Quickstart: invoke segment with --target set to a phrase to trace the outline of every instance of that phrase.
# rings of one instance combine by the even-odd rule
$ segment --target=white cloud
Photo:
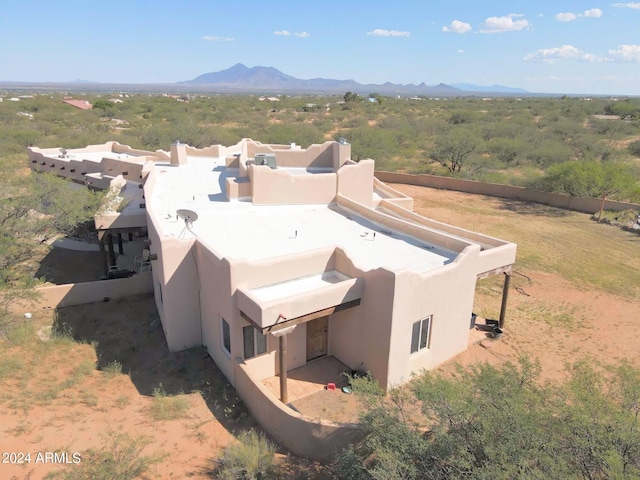
[[[217,36],[203,36],[202,39],[207,41],[220,42],[230,42],[234,41],[234,38],[229,37]]]
[[[594,18],[600,18],[603,14],[602,10],[597,8],[587,10],[582,13],[577,14],[570,12],[562,12],[555,15],[556,20],[563,22],[567,22],[575,20],[579,17]]]
[[[618,7],[634,9],[639,9],[640,11],[640,3],[635,2],[631,2],[629,3],[614,3],[613,6]]]
[[[608,51],[609,56],[608,59],[629,62],[636,62],[640,63],[640,45],[619,45],[617,49]]]
[[[449,26],[443,26],[442,29],[443,32],[451,32],[455,33],[462,34],[469,32],[472,28],[470,24],[468,23],[457,20],[453,20]]]
[[[486,34],[500,33],[514,31],[518,31],[530,28],[531,26],[527,20],[514,20],[512,19],[523,15],[519,14],[511,14],[503,17],[489,17],[482,22],[479,32]]]
[[[584,61],[593,62],[603,60],[594,55],[583,51],[571,45],[561,45],[563,46],[546,49],[539,49],[534,53],[528,54],[522,59],[526,61],[539,61],[547,63],[553,63],[567,59],[576,59]]]
[[[464,50],[462,49],[460,49],[458,50],[457,51],[458,54],[463,54],[464,52]]]
[[[281,31],[276,31],[275,30],[274,35],[279,36],[294,36],[302,38],[307,38],[311,36],[308,32],[295,32],[293,33],[287,30],[279,30]]]
[[[581,16],[593,18],[597,18],[601,17],[603,13],[601,9],[597,8],[593,8],[595,9],[586,10]]]
[[[577,15],[573,13],[569,12],[562,12],[564,13],[559,13],[555,15],[556,20],[557,20],[561,22],[567,22],[575,20],[577,17]]]
[[[383,29],[375,29],[367,33],[367,35],[375,36],[394,37],[409,37],[411,32],[405,31],[387,30]]]

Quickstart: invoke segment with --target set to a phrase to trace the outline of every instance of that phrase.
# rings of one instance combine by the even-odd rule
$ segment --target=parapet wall
[[[564,209],[586,213],[594,213],[599,211],[602,203],[602,199],[594,198],[583,198],[551,193],[520,187],[445,177],[423,174],[416,175],[392,172],[376,171],[374,176],[385,183],[396,183],[413,185],[471,193],[538,203]],[[606,200],[604,208],[608,210],[619,211],[632,209],[640,210],[640,204]]]

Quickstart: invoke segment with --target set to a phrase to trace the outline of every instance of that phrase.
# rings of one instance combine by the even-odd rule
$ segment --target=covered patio
[[[293,403],[308,396],[324,390],[325,386],[330,383],[334,383],[337,390],[347,385],[347,379],[342,372],[348,372],[351,370],[336,358],[332,356],[324,356],[308,362],[304,366],[288,371],[287,376],[288,402]],[[280,376],[278,375],[263,380],[263,384],[276,398],[280,398]]]

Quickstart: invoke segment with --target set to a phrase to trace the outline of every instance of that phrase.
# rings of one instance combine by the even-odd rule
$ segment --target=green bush
[[[274,467],[273,463],[276,450],[276,445],[269,440],[262,434],[252,430],[241,432],[237,439],[240,442],[227,446],[224,450],[221,457],[218,461],[219,465],[217,472],[219,478],[226,480],[258,480],[267,478],[273,471]]]

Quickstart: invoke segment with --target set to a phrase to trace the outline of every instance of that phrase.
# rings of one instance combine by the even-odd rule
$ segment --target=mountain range
[[[246,92],[319,93],[343,93],[349,91],[361,94],[377,93],[384,95],[408,95],[453,96],[482,92],[499,93],[527,93],[526,90],[496,85],[487,87],[465,83],[463,84],[449,85],[441,83],[437,85],[416,84],[394,84],[389,82],[382,84],[361,84],[352,79],[346,80],[326,79],[322,78],[300,79],[284,73],[272,67],[259,66],[251,67],[239,63],[222,71],[206,73],[188,81],[179,82],[179,84],[195,88],[218,89],[228,91]]]
[[[472,95],[499,96],[524,95],[536,95],[522,89],[507,87],[499,85],[483,86],[465,83],[449,85],[442,83],[436,85],[418,84],[396,84],[389,82],[382,84],[361,84],[352,79],[343,80],[319,78],[301,79],[286,74],[273,67],[259,66],[249,67],[240,63],[221,71],[202,74],[191,80],[174,83],[147,83],[143,84],[105,83],[82,79],[69,82],[36,82],[0,81],[0,88],[28,90],[53,90],[100,92],[118,91],[137,92],[165,92],[170,91],[186,93],[225,93],[288,94],[344,94],[349,91],[363,95],[374,93],[388,95],[442,97]]]

